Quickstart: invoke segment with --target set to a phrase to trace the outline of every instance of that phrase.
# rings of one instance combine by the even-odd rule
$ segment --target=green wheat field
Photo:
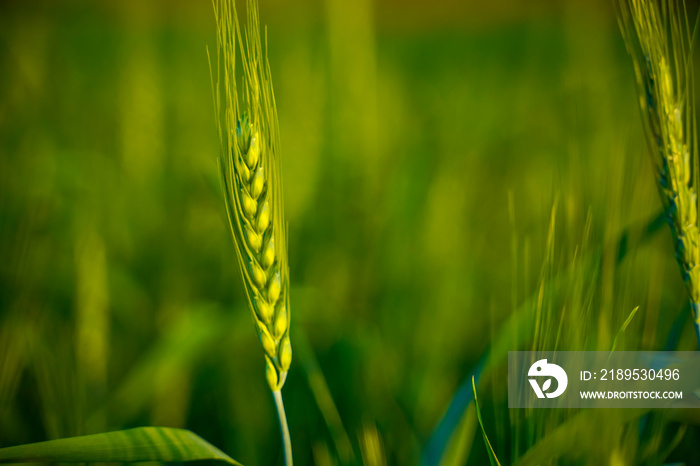
[[[79,457],[86,443],[51,461],[101,461],[219,459],[250,465],[282,465],[285,460],[272,390],[284,383],[284,402],[296,465],[612,465],[700,465],[700,413],[695,410],[508,410],[506,352],[518,350],[698,350],[691,301],[676,259],[676,230],[669,229],[641,114],[635,69],[618,21],[617,0],[564,1],[258,0],[263,48],[266,44],[277,112],[284,220],[274,231],[285,232],[290,283],[282,286],[292,312],[273,344],[292,344],[294,359],[273,359],[276,349],[262,351],[249,306],[243,242],[233,242],[219,172],[220,144],[207,49],[216,75],[217,22],[211,0],[0,1],[0,448],[145,426],[189,429],[206,454],[190,456],[183,430],[130,431],[162,436],[171,449],[167,455],[139,457],[125,446],[137,435],[107,442],[112,456]],[[698,7],[689,1],[687,13],[692,30]],[[241,25],[246,25],[246,2],[237,2]],[[33,447],[32,462],[49,458]],[[696,94],[681,103],[693,112]],[[700,53],[689,49],[691,71]],[[0,462],[17,458],[0,450]]]

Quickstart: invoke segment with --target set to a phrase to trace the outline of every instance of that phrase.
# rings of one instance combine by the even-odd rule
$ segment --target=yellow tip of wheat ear
[[[282,388],[291,362],[289,288],[286,229],[281,195],[282,189],[279,155],[279,136],[276,108],[268,61],[262,49],[257,4],[255,0],[247,0],[247,25],[241,32],[234,1],[213,0],[217,26],[217,63],[216,84],[212,84],[220,148],[219,165],[229,226],[232,232],[250,309],[265,355],[267,380],[273,392]],[[241,77],[236,76],[237,59],[242,66]]]

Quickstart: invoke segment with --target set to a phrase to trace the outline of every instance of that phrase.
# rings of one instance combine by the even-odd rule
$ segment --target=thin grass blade
[[[339,458],[342,464],[351,464],[355,459],[351,442],[343,424],[340,414],[334,401],[325,377],[320,367],[317,358],[302,328],[296,334],[298,353],[308,380],[309,386],[330,433]]]
[[[618,331],[613,341],[610,352],[611,354],[615,350],[618,340],[622,336],[634,317],[640,306],[636,306],[630,313]]]
[[[500,462],[498,460],[490,442],[486,433],[483,423],[481,413],[479,406],[478,401],[474,377],[472,377],[472,386],[474,399],[478,421],[480,426],[483,437],[487,450],[491,466],[500,466]]]
[[[508,352],[517,348],[519,344],[531,338],[534,325],[534,302],[537,297],[536,293],[527,298],[500,328],[495,340],[489,345],[489,349],[461,385],[451,400],[445,413],[433,432],[425,447],[420,464],[424,466],[435,466],[440,464],[449,441],[458,425],[462,415],[473,401],[470,385],[472,377],[478,382],[482,375],[488,376],[507,356]],[[659,212],[639,225],[633,225],[622,231],[615,245],[618,265],[624,260],[630,248],[631,238],[637,238],[633,246],[638,247],[652,239],[661,229],[666,222],[664,212]],[[561,272],[549,280],[546,287],[549,292],[556,293],[576,274],[591,275],[600,265],[603,254],[603,250],[594,250],[570,268]]]

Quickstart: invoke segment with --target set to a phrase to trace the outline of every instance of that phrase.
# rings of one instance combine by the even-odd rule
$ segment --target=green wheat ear
[[[239,264],[255,326],[265,354],[267,380],[273,392],[278,392],[284,384],[292,355],[290,340],[289,275],[286,230],[282,199],[282,182],[280,170],[278,121],[268,61],[262,49],[257,4],[254,0],[247,0],[247,25],[242,35],[233,1],[214,0],[214,9],[217,21],[218,67],[216,86],[212,83],[220,148],[219,166],[229,227],[233,235]],[[237,53],[242,67],[241,78],[236,75]]]
[[[694,103],[693,68],[691,49],[692,39],[684,3],[680,0],[619,0],[619,16],[621,29],[634,63],[640,106],[652,158],[656,169],[657,183],[674,240],[676,256],[689,294],[698,340],[700,344],[700,233],[698,229],[698,155]]]

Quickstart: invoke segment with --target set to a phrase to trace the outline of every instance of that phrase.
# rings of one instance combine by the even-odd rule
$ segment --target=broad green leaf
[[[147,461],[178,462],[198,460],[211,460],[222,461],[233,465],[242,466],[223,452],[189,430],[160,427],[140,427],[126,430],[46,441],[37,443],[16,446],[0,449],[0,463],[41,462],[138,462]]]
[[[478,402],[477,394],[475,384],[474,377],[472,377],[472,384],[474,399],[478,421],[480,426],[483,437],[487,450],[491,466],[501,466],[489,441],[483,424],[481,413]]]
[[[458,425],[455,429],[445,448],[445,451],[440,462],[440,466],[462,466],[466,465],[474,442],[478,421],[475,412],[475,406],[472,401],[464,412]]]

